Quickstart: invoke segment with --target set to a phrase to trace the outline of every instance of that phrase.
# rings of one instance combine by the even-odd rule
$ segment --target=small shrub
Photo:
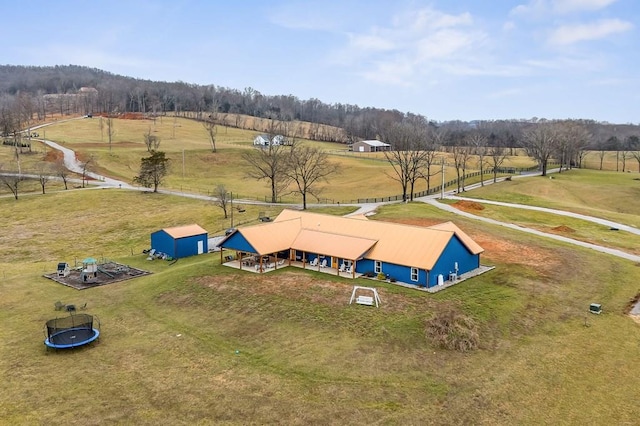
[[[386,275],[384,273],[380,272],[379,274],[378,272],[377,279],[380,280],[384,280],[386,279]]]
[[[427,321],[425,332],[427,339],[433,344],[445,349],[465,352],[477,349],[479,345],[479,335],[477,326],[474,320],[470,317],[465,315],[454,307],[450,306],[435,314],[432,318]]]

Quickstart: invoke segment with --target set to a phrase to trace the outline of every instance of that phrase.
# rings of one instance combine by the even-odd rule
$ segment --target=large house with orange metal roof
[[[480,268],[480,255],[484,250],[457,226],[451,222],[425,227],[370,220],[363,216],[353,217],[342,217],[287,209],[283,211],[271,222],[237,229],[218,244],[221,249],[235,251],[235,256],[229,255],[222,260],[224,264],[253,272],[262,273],[287,266],[294,266],[326,272],[331,272],[343,277],[354,278],[361,275],[376,276],[383,275],[394,281],[430,288]]]

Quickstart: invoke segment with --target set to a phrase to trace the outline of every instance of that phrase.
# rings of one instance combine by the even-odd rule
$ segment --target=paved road
[[[627,253],[620,250],[614,249],[576,240],[558,235],[543,232],[533,229],[520,226],[515,224],[502,222],[496,220],[475,215],[460,210],[447,204],[442,203],[432,198],[422,198],[417,201],[424,202],[443,210],[475,220],[481,221],[527,233],[536,235],[595,250],[599,252],[605,253],[629,260],[640,263],[640,256]]]
[[[521,209],[531,210],[543,212],[580,219],[602,225],[607,227],[614,228],[635,234],[640,236],[640,229],[608,220],[586,215],[560,210],[542,207],[495,201],[472,198],[451,195],[446,197],[450,199],[471,201],[486,204],[502,206]]]

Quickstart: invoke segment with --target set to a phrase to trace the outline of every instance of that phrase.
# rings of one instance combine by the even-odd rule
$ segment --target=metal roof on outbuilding
[[[198,235],[207,234],[207,231],[203,229],[203,228],[196,224],[189,225],[181,226],[166,228],[161,229],[165,232],[170,236],[174,238],[181,238]]]

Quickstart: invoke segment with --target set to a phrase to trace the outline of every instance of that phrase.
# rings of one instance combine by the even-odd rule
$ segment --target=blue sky
[[[294,95],[301,99],[316,98],[327,103],[342,103],[393,109],[420,114],[435,120],[561,118],[581,118],[618,123],[640,123],[640,2],[636,0],[409,0],[343,0],[305,1],[283,0],[210,1],[188,0],[158,1],[30,1],[1,3],[0,12],[3,18],[1,63],[19,65],[83,65],[138,78],[215,85],[239,89],[251,87],[266,95]]]

